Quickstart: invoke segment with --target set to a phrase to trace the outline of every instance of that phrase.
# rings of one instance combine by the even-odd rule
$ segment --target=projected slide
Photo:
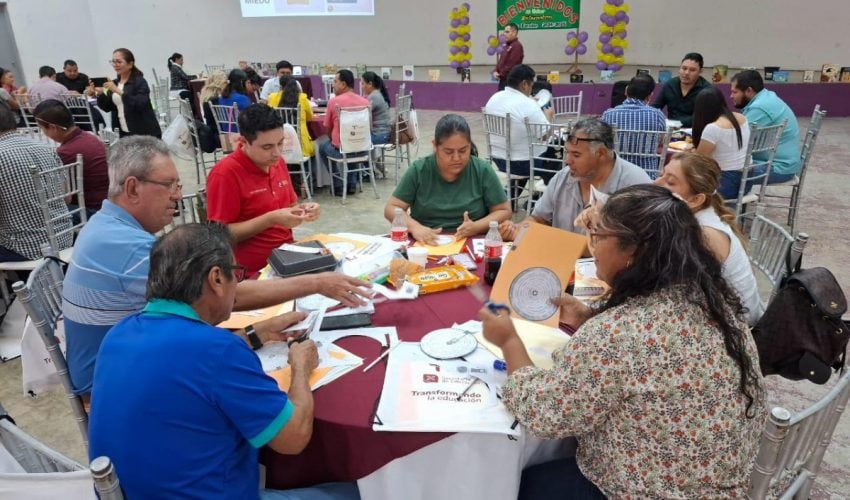
[[[240,0],[241,9],[243,17],[297,16],[316,16],[335,15],[339,16],[356,15],[374,15],[374,0]]]

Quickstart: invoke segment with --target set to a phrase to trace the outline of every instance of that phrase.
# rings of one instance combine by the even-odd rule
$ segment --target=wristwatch
[[[257,350],[261,348],[263,344],[258,335],[254,326],[249,324],[245,329],[245,333],[253,350]]]

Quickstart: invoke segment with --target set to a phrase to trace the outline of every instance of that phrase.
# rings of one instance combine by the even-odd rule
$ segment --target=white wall
[[[63,59],[74,58],[88,75],[106,75],[112,71],[106,63],[114,48],[125,46],[134,51],[139,67],[147,72],[154,66],[164,73],[166,59],[174,50],[184,54],[189,72],[201,69],[204,62],[234,65],[238,60],[269,61],[286,58],[299,65],[316,62],[352,65],[362,62],[371,66],[413,64],[420,66],[447,66],[448,12],[463,0],[376,0],[376,17],[350,17],[242,18],[238,0],[8,0],[8,9],[22,62],[31,83],[41,64],[61,65]],[[699,51],[706,57],[706,65],[725,64],[731,67],[777,65],[790,69],[818,69],[827,62],[850,66],[850,46],[844,34],[850,15],[850,0],[822,0],[808,4],[795,0],[631,0],[627,64],[677,66],[684,52]],[[566,64],[570,62],[564,54],[565,31],[521,32],[528,64]],[[496,59],[485,54],[487,36],[495,32],[495,0],[470,0],[474,65],[493,65]],[[581,27],[592,35],[588,53],[581,58],[583,63],[595,62],[595,41],[603,0],[584,0]]]

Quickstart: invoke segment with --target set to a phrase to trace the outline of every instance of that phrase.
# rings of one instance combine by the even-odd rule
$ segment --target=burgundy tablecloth
[[[314,112],[313,119],[307,122],[308,132],[312,140],[315,140],[322,136],[327,135],[327,130],[323,123],[324,118],[324,114],[318,114],[315,110]]]
[[[386,361],[382,361],[365,374],[360,367],[315,392],[315,416],[313,436],[307,448],[298,456],[286,456],[278,454],[266,447],[261,454],[261,461],[267,468],[267,487],[278,489],[301,487],[332,481],[356,481],[394,460],[451,435],[447,433],[378,432],[372,431],[372,417],[377,405],[385,375]],[[481,305],[466,288],[424,295],[413,301],[392,301],[378,304],[373,319],[374,326],[396,326],[400,339],[406,341],[419,341],[427,332],[476,318]],[[350,337],[339,340],[338,345],[364,358],[364,366],[380,354],[383,349],[374,340]],[[482,264],[478,270],[480,278],[484,270]]]

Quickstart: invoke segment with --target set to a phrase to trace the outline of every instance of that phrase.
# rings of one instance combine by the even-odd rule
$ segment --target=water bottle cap
[[[496,221],[491,220],[489,223],[489,227],[492,228],[498,228],[498,222]]]
[[[400,207],[396,207],[394,210],[395,214],[399,214],[402,213],[402,209]]]

